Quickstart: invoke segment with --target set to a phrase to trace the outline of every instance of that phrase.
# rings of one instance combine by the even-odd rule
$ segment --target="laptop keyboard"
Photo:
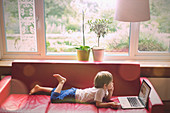
[[[132,107],[136,107],[140,106],[140,105],[136,98],[129,97],[127,98]]]

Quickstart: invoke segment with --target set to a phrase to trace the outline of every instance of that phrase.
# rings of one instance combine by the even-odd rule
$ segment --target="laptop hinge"
[[[146,107],[146,106],[143,102],[141,98],[138,96],[138,98],[144,107]]]

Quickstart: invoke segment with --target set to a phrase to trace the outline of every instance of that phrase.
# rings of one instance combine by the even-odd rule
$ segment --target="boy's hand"
[[[111,102],[111,108],[118,109],[121,107],[120,103],[116,102]]]
[[[109,89],[107,90],[109,91],[113,91],[113,88]]]
[[[110,89],[108,89],[108,92],[113,92],[113,87]]]
[[[109,89],[108,90],[108,96],[106,97],[107,101],[109,101],[113,94],[113,89],[114,91],[113,87]]]
[[[108,90],[109,92],[113,92],[114,89],[113,82],[112,82]]]

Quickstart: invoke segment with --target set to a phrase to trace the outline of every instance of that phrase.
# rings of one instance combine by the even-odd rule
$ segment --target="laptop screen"
[[[151,88],[150,87],[146,82],[147,81],[143,80],[139,94],[139,98],[142,102],[145,107],[147,102],[150,92]]]

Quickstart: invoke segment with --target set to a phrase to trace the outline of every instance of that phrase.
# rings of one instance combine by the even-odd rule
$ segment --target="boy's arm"
[[[107,101],[109,101],[113,94],[113,87],[112,89],[108,89],[108,94],[106,98]]]
[[[97,101],[96,102],[96,106],[99,107],[106,107],[104,108],[108,107],[117,108],[121,105],[119,103],[115,102],[111,102],[105,103]]]

